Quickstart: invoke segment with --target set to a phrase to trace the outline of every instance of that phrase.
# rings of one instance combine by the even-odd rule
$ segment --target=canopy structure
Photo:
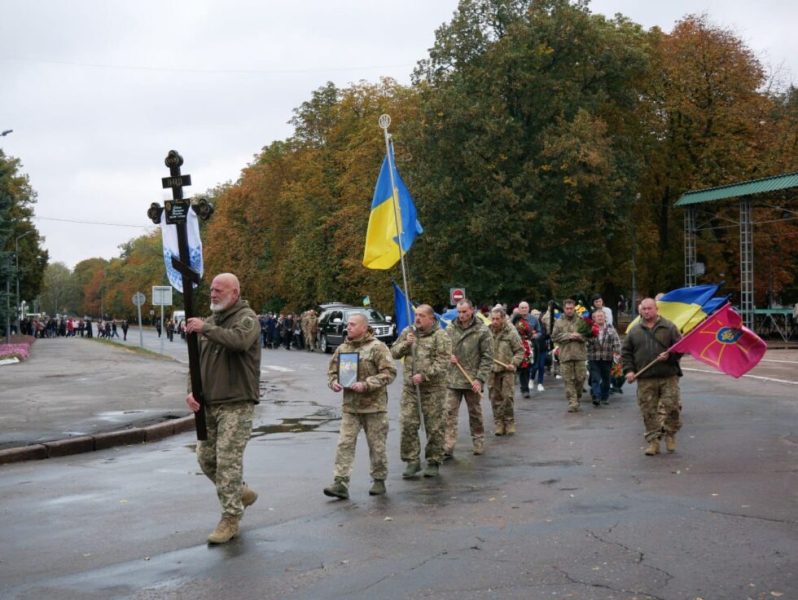
[[[741,315],[746,326],[753,329],[755,316],[754,293],[754,270],[753,243],[752,196],[798,187],[798,171],[779,175],[700,190],[689,191],[682,195],[675,204],[676,207],[685,207],[684,246],[685,286],[694,286],[697,282],[696,242],[697,236],[696,213],[699,206],[709,203],[738,197],[740,208],[739,228],[740,234]]]

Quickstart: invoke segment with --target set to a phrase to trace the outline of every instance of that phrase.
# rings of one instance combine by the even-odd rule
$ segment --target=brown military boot
[[[505,431],[506,435],[514,435],[516,432],[516,426],[514,421],[512,421],[505,424]]]
[[[650,456],[656,455],[660,453],[660,442],[659,438],[655,438],[649,442],[649,444],[645,451],[645,455]]]
[[[226,543],[237,536],[239,533],[239,518],[224,515],[213,532],[207,538],[208,543],[213,544],[221,544]]]
[[[481,439],[476,439],[473,443],[473,454],[476,455],[480,455],[484,454],[484,441]]]
[[[248,507],[255,503],[258,498],[258,494],[244,483],[242,486],[241,498],[244,508]]]
[[[675,436],[673,434],[669,434],[665,436],[666,448],[668,453],[672,453],[675,452],[676,448]]]
[[[497,436],[501,436],[505,435],[505,426],[503,422],[497,421],[495,423],[495,435]]]

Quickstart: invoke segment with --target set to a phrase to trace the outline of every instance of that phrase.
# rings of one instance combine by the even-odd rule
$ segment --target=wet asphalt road
[[[264,396],[244,465],[248,483],[260,493],[260,500],[246,512],[241,538],[223,547],[207,547],[205,538],[218,519],[218,505],[211,485],[199,472],[193,453],[194,435],[184,434],[158,443],[0,467],[0,597],[25,599],[190,598],[442,598],[713,599],[798,597],[798,447],[796,385],[759,379],[739,379],[689,369],[682,383],[685,424],[676,454],[645,458],[640,419],[631,386],[608,406],[567,415],[561,386],[554,382],[530,400],[517,399],[518,434],[510,438],[489,438],[485,456],[472,456],[463,413],[456,459],[444,466],[439,480],[402,481],[398,448],[397,383],[391,386],[388,496],[370,498],[366,444],[361,437],[348,503],[323,497],[320,489],[330,481],[339,417],[339,397],[325,387],[326,355],[265,350],[263,360]],[[796,381],[796,365],[791,355],[782,363],[772,362],[767,377]]]

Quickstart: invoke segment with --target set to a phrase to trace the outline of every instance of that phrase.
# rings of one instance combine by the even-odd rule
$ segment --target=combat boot
[[[430,463],[428,462],[426,467],[423,473],[423,476],[429,478],[437,477],[439,474],[439,465],[436,463]]]
[[[374,496],[378,495],[382,495],[386,494],[386,490],[385,483],[383,479],[374,479],[373,485],[371,487],[368,494]]]
[[[336,477],[333,484],[323,489],[323,492],[326,496],[335,497],[342,499],[349,499],[348,482],[344,477]]]
[[[668,453],[672,453],[676,451],[676,446],[675,437],[672,433],[665,436],[666,448]]]
[[[258,498],[258,494],[244,483],[242,485],[241,500],[244,507],[245,508],[255,503]]]
[[[213,544],[221,544],[226,543],[237,536],[239,533],[239,518],[224,515],[213,532],[207,538],[208,543]]]
[[[421,470],[420,461],[412,461],[407,463],[407,467],[401,476],[405,479],[413,478]]]
[[[501,436],[505,435],[505,426],[503,422],[496,421],[495,424],[495,435],[497,436]]]
[[[506,435],[514,435],[516,432],[516,426],[514,421],[512,421],[505,424],[505,431]]]
[[[645,455],[650,456],[656,455],[660,453],[660,442],[659,438],[655,438],[649,442],[649,444],[645,451]]]
[[[484,441],[481,439],[475,439],[473,443],[473,455],[480,455],[484,454]]]

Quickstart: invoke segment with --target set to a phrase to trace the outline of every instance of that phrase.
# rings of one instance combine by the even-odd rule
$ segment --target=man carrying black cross
[[[213,279],[210,290],[212,316],[206,319],[191,317],[186,320],[186,332],[199,334],[200,369],[205,405],[207,428],[207,440],[197,442],[197,459],[204,474],[215,484],[222,511],[222,517],[216,528],[208,537],[208,542],[214,544],[226,543],[238,535],[240,522],[245,508],[255,502],[258,495],[243,482],[243,454],[251,434],[254,405],[259,403],[259,385],[261,352],[259,323],[256,314],[240,296],[240,285],[236,275],[224,272]],[[201,407],[190,391],[185,401],[193,412],[197,412]]]

